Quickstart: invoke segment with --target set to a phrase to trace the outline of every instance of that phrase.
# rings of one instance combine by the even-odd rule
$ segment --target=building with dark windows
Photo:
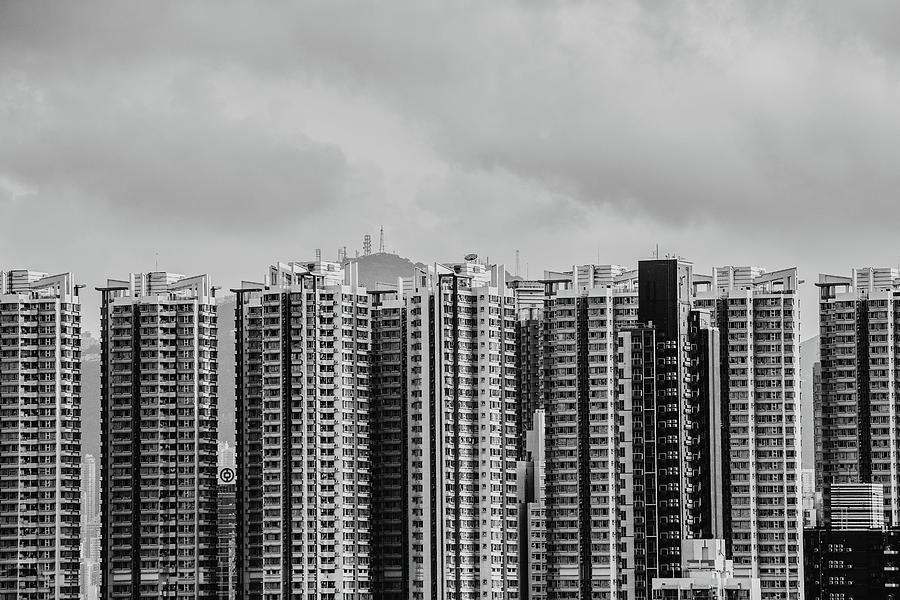
[[[654,578],[676,578],[682,575],[682,540],[722,538],[725,532],[723,496],[722,413],[719,404],[719,338],[707,312],[693,311],[693,270],[691,264],[682,259],[640,261],[638,272],[638,320],[641,329],[632,336],[630,347],[621,349],[632,353],[632,393],[631,404],[634,542],[634,598],[651,598]]]
[[[880,484],[845,484],[832,483],[828,486],[824,502],[825,521],[822,527],[806,530],[804,536],[804,555],[806,579],[806,599],[811,600],[871,600],[875,598],[893,600],[900,598],[900,529],[885,527],[883,488]]]
[[[236,584],[237,580],[236,563],[236,484],[230,474],[224,477],[220,474],[218,481],[217,502],[218,572],[218,600],[234,600],[236,596]]]
[[[163,272],[130,275],[127,280],[110,280],[101,291],[101,594],[105,600],[174,598],[179,599],[215,598],[217,591],[217,403],[218,391],[217,322],[214,292],[206,275],[189,277]]]
[[[80,594],[81,463],[81,307],[78,290],[70,273],[55,275],[28,270],[0,271],[0,600],[53,598],[64,600],[77,600]]]
[[[518,391],[531,399],[519,411],[546,410],[545,531],[526,544],[545,549],[547,597],[552,599],[601,598],[651,598],[655,578],[678,579],[684,575],[684,540],[721,540],[735,572],[755,581],[764,600],[798,600],[802,595],[799,438],[798,317],[795,269],[767,274],[759,268],[723,267],[706,276],[697,275],[688,261],[671,259],[641,261],[636,271],[610,265],[581,265],[564,272],[548,272],[542,281],[514,283],[514,292],[525,300],[519,308],[519,332],[531,338],[518,341]],[[521,414],[519,430],[527,430],[531,415]],[[750,446],[757,461],[749,465]],[[750,481],[761,482],[754,494]]]
[[[372,359],[370,374],[372,393],[370,408],[370,459],[372,475],[371,540],[371,567],[373,600],[407,600],[409,591],[409,572],[408,443],[409,409],[407,397],[407,308],[400,288],[387,291],[371,291]]]

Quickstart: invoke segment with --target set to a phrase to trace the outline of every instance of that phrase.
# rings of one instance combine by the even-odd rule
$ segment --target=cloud
[[[150,244],[188,256],[229,239],[227,268],[238,269],[235,258],[285,250],[308,256],[315,247],[359,246],[359,238],[384,224],[391,244],[425,262],[471,250],[511,259],[514,247],[552,267],[575,259],[628,262],[658,241],[702,261],[712,244],[725,244],[736,260],[776,260],[819,268],[821,239],[840,239],[856,261],[896,254],[886,235],[900,216],[896,195],[900,178],[894,157],[900,155],[898,41],[892,29],[900,10],[892,1],[794,1],[578,2],[308,2],[256,4],[192,0],[132,6],[98,1],[59,6],[34,2],[0,4],[0,217],[21,218],[31,204],[100,229],[111,243]],[[0,252],[10,253],[27,242],[25,231],[0,238]],[[846,226],[865,218],[867,234]],[[132,233],[150,225],[156,229],[144,238]],[[46,227],[70,225],[60,216]]]
[[[71,193],[80,197],[86,211],[97,208],[128,221],[193,226],[199,223],[229,229],[272,226],[344,201],[348,187],[359,175],[336,146],[315,142],[302,135],[276,135],[251,120],[229,119],[213,109],[205,99],[187,98],[184,91],[171,91],[169,99],[193,105],[177,109],[137,104],[107,95],[98,83],[89,81],[82,86],[73,81],[64,88],[29,90],[25,84],[18,93],[31,99],[7,98],[3,130],[4,144],[0,144],[0,175],[28,186],[43,210],[53,210],[56,203]]]

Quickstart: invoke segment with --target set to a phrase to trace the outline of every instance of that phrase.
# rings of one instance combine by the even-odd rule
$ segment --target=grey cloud
[[[893,158],[900,155],[898,45],[892,29],[900,10],[889,1],[697,2],[394,2],[386,3],[310,2],[258,5],[208,2],[57,5],[7,2],[0,12],[0,99],[0,134],[9,142],[0,147],[0,174],[28,188],[70,187],[122,214],[139,214],[150,201],[166,201],[186,212],[223,206],[219,226],[260,225],[263,206],[295,215],[340,206],[354,223],[381,218],[371,204],[388,196],[394,220],[406,226],[459,223],[463,213],[484,219],[457,235],[513,236],[495,226],[511,217],[497,206],[509,206],[518,228],[555,232],[580,222],[588,230],[599,214],[628,223],[647,220],[661,227],[726,227],[738,237],[774,239],[804,223],[839,232],[851,212],[866,211],[871,222],[890,228],[900,213],[893,199],[900,180]],[[324,142],[285,122],[268,105],[291,106],[291,87],[323,87],[378,107],[422,138],[422,155],[438,173],[405,172],[407,194],[394,194],[377,161],[362,170],[346,158],[354,148],[353,133]],[[236,72],[241,93],[254,101],[249,116],[229,114],[232,89],[215,87]],[[384,139],[385,155],[397,140]]]
[[[5,143],[0,144],[0,174],[31,191],[46,211],[54,209],[54,203],[74,193],[81,197],[87,211],[92,207],[125,218],[138,218],[149,224],[169,223],[172,227],[202,225],[232,229],[257,226],[275,230],[305,214],[344,203],[355,180],[362,175],[348,163],[339,148],[310,140],[302,135],[273,132],[253,121],[226,118],[204,100],[195,101],[177,93],[174,99],[183,105],[195,102],[192,110],[168,110],[161,107],[130,105],[107,97],[99,82],[85,82],[85,86],[47,87],[25,99],[12,99],[6,103],[6,114],[0,126]],[[272,212],[259,211],[260,205]]]

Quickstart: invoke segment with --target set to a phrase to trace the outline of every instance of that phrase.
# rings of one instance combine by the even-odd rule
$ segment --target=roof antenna
[[[158,251],[156,251],[155,254],[155,271],[159,272],[158,263]]]
[[[520,274],[520,254],[518,248],[515,252],[515,275],[517,278]]]
[[[379,252],[384,254],[385,250],[384,233],[384,229],[381,225],[380,232],[380,245]]]

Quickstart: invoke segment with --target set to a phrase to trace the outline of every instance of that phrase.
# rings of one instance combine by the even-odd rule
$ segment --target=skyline
[[[698,270],[708,271],[707,255],[729,264],[796,265],[808,283],[820,272],[847,272],[852,266],[890,264],[900,252],[888,233],[900,210],[893,201],[898,181],[890,157],[899,154],[897,46],[886,23],[898,22],[896,5],[869,0],[849,7],[840,2],[775,4],[686,2],[660,8],[649,3],[538,6],[516,3],[365,7],[315,2],[263,12],[203,3],[153,5],[140,11],[102,3],[42,10],[40,3],[4,3],[0,17],[0,216],[5,223],[29,222],[40,209],[40,226],[8,228],[0,243],[4,267],[72,271],[91,288],[113,273],[158,267],[186,273],[205,272],[227,288],[277,257],[303,260],[318,246],[327,256],[385,225],[389,248],[414,259],[451,260],[471,250],[511,265],[517,247],[533,272],[592,261],[627,264],[629,257],[650,257],[655,246],[697,261]],[[815,294],[807,282],[801,296],[809,306]],[[24,251],[35,234],[49,241]],[[66,262],[55,248],[65,239]]]
[[[708,274],[720,267],[758,267],[768,271],[780,268],[788,268],[788,262],[774,267],[760,262],[732,263],[721,261],[706,265],[706,261],[696,261],[679,253],[664,253],[662,249],[654,249],[646,256],[637,256],[621,262],[584,260],[544,267],[537,271],[523,260],[519,276],[523,279],[539,279],[549,272],[557,272],[561,269],[570,269],[574,265],[620,265],[628,269],[636,269],[639,261],[657,258],[676,258],[690,262],[698,274]],[[201,274],[209,276],[219,293],[217,300],[234,296],[231,290],[240,287],[241,282],[265,279],[265,269],[258,268],[251,273],[240,276],[231,283],[225,283],[209,275],[218,269],[208,268],[197,271],[180,270],[161,266],[155,257],[153,268],[145,269],[145,273],[164,272],[177,273],[190,277]],[[842,271],[834,268],[807,275],[800,271],[799,292],[802,305],[818,306],[818,293],[815,285],[820,275],[848,276],[853,269],[880,268],[895,268],[891,265],[877,262],[854,265]],[[108,275],[95,283],[88,283],[73,269],[58,271],[27,263],[23,265],[0,264],[4,270],[33,270],[44,271],[51,275],[68,273],[74,275],[79,287],[79,294],[85,306],[100,305],[100,293],[96,290],[112,279]],[[84,311],[83,316],[83,330],[96,339],[99,335],[99,312]],[[407,256],[393,250],[385,250],[386,254],[429,266],[447,263],[463,259],[463,254],[443,260],[421,261],[419,256]],[[819,336],[818,320],[801,319],[801,341],[806,342]],[[321,249],[324,261],[339,262],[335,257],[327,255],[327,249],[318,248],[302,252],[299,256],[285,258],[289,261],[305,262],[314,259],[315,252]],[[491,265],[503,265],[515,279],[515,257],[510,262],[489,260]],[[354,249],[347,245],[348,258],[352,261],[365,257],[361,247],[356,257],[350,256]],[[481,261],[491,258],[472,253]],[[521,250],[513,250],[513,256]]]
[[[881,0],[490,1],[309,0],[261,4],[188,0],[140,3],[0,1],[0,549],[0,598],[267,600],[555,600],[822,600],[893,597],[900,586],[900,201],[900,37],[900,3]]]

